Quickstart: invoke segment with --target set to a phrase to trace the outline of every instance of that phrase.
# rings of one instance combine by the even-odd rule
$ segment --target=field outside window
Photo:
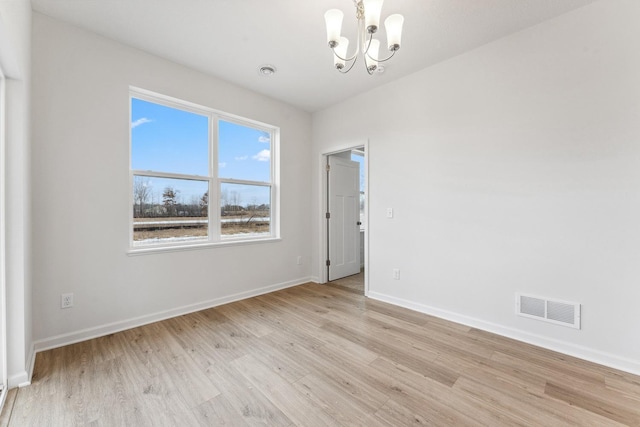
[[[273,217],[274,183],[274,163],[272,159],[277,129],[188,104],[158,96],[131,91],[131,156],[132,214],[131,247],[188,245],[194,243],[214,243],[236,240],[250,240],[276,237]]]

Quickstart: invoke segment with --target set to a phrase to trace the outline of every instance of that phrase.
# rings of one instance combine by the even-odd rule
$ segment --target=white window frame
[[[7,332],[7,314],[6,291],[6,203],[5,199],[6,195],[6,147],[6,105],[6,79],[2,67],[0,67],[0,410],[3,406],[7,395],[8,385],[8,370],[7,359],[8,355]]]
[[[129,87],[129,121],[131,121],[131,106],[133,98],[208,117],[209,127],[208,149],[209,153],[209,175],[205,176],[132,169],[132,133],[130,127],[129,136],[129,199],[128,207],[129,229],[129,249],[128,253],[132,255],[163,251],[186,250],[217,246],[271,242],[280,240],[279,213],[279,128],[268,124],[222,112],[211,108],[135,87]],[[208,238],[194,241],[160,242],[156,244],[134,245],[134,219],[132,211],[132,202],[134,198],[134,176],[158,178],[181,179],[207,181],[209,190],[208,217]],[[229,122],[266,132],[270,135],[270,182],[223,178],[219,177],[218,154],[218,121]],[[270,187],[270,233],[263,236],[222,236],[221,231],[221,210],[220,201],[221,187],[223,183]]]

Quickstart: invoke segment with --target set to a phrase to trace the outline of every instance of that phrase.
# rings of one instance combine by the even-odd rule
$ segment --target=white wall
[[[9,79],[6,83],[6,156],[5,160],[6,244],[7,338],[7,355],[8,383],[10,387],[27,384],[33,357],[31,314],[31,260],[30,227],[31,211],[29,194],[30,190],[29,160],[30,150],[30,113],[31,21],[31,8],[29,0],[0,1],[0,16],[4,23],[19,73],[16,79]]]
[[[306,281],[310,274],[310,174],[307,161],[310,157],[311,115],[295,108],[39,14],[33,13],[33,148],[34,336],[38,350],[224,301]],[[129,198],[129,117],[128,96],[129,84],[277,126],[281,129],[281,242],[136,256],[127,256],[131,204]],[[74,308],[60,310],[60,293],[74,292]],[[297,255],[303,256],[303,266],[296,265]]]
[[[314,212],[320,212],[320,154],[351,142],[369,139],[370,253],[369,295],[640,374],[640,341],[638,337],[640,289],[640,143],[640,3],[632,0],[603,0],[434,66],[313,115]],[[581,331],[515,316],[516,291],[584,304]],[[321,220],[314,221],[313,257],[321,260]],[[392,268],[401,268],[401,281],[392,280]],[[385,208],[394,207],[395,219],[385,219]],[[312,274],[320,276],[320,262],[314,262]],[[401,52],[393,61],[403,61]]]

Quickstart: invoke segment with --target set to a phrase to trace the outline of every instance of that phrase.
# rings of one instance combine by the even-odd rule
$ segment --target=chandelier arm
[[[367,43],[367,41],[363,41],[362,46],[363,51],[363,55],[365,55],[369,56],[368,54],[373,38],[373,33],[369,34],[369,39]],[[366,42],[366,50],[364,46],[364,45]],[[366,36],[365,37],[366,39]]]
[[[370,59],[375,60],[378,62],[385,62],[389,60],[394,56],[397,51],[392,51],[391,55],[384,59],[377,59],[377,60],[371,57],[368,53],[368,51],[366,54]]]
[[[353,68],[357,61],[357,57],[351,64],[348,69],[344,70],[337,68],[337,69],[340,73],[345,74],[349,72]]]
[[[356,50],[352,56],[348,58],[343,58],[339,55],[336,53],[335,48],[331,48],[335,56],[341,60],[347,62],[354,60],[357,56],[359,52],[359,51],[357,48]]]

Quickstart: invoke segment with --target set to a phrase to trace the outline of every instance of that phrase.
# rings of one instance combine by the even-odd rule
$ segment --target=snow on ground
[[[195,242],[208,242],[208,238],[205,236],[183,236],[179,237],[155,238],[134,241],[134,246],[144,246],[168,243]],[[229,241],[239,237],[245,238],[250,237],[265,237],[271,235],[268,233],[236,233],[232,235],[225,235],[221,236],[223,241],[225,240]]]
[[[134,221],[134,225],[142,224],[147,225],[181,224],[207,224],[209,220],[163,220],[159,221]],[[220,219],[220,223],[240,223],[249,221],[254,222],[266,222],[270,221],[270,217],[255,217],[250,219],[248,218],[226,218]]]

